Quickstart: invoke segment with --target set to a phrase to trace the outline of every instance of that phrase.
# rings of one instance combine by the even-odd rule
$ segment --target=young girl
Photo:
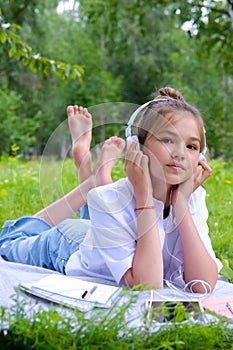
[[[213,290],[216,283],[221,264],[215,256],[208,233],[207,219],[208,215],[205,200],[205,191],[200,185],[212,172],[206,161],[198,159],[205,146],[204,126],[199,112],[184,101],[181,95],[172,88],[160,89],[160,95],[148,104],[138,124],[137,133],[141,149],[137,151],[137,141],[132,143],[126,153],[125,160],[125,171],[128,177],[111,184],[110,170],[122,150],[123,140],[116,138],[110,143],[117,152],[113,159],[104,155],[92,175],[89,150],[91,135],[91,117],[87,110],[76,106],[68,107],[69,122],[73,141],[73,152],[76,164],[79,169],[81,186],[63,199],[37,214],[35,218],[28,218],[25,228],[21,221],[17,232],[17,223],[6,224],[0,237],[0,253],[8,260],[17,261],[52,268],[72,276],[99,278],[104,281],[132,287],[139,284],[149,287],[163,288],[164,282],[175,284],[183,288],[188,287],[194,292],[202,293]],[[67,221],[61,222],[85,202],[85,196],[88,191],[87,200],[91,221],[74,219],[75,224],[67,225]],[[41,221],[45,225],[33,234],[35,227],[31,228],[32,219]],[[78,133],[77,118],[85,120],[83,134]],[[74,238],[78,241],[72,246],[64,237]],[[70,203],[70,209],[63,212],[63,207],[66,200]],[[47,255],[52,251],[53,264],[49,264]],[[101,185],[102,181],[109,184],[88,190],[96,185]],[[58,233],[62,233],[61,238],[57,239]],[[65,262],[58,263],[58,257]],[[49,224],[59,224],[52,228]],[[43,256],[45,263],[39,257]],[[61,259],[63,251],[65,256]],[[84,224],[84,229],[79,227]]]

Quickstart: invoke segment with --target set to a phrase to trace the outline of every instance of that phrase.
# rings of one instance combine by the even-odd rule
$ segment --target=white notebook
[[[64,275],[52,274],[45,277],[34,283],[22,283],[19,287],[28,293],[36,296],[59,304],[68,306],[73,308],[77,308],[83,311],[87,311],[95,307],[99,307],[106,308],[111,307],[116,300],[120,295],[121,291],[120,287],[85,281],[79,279],[66,276]]]

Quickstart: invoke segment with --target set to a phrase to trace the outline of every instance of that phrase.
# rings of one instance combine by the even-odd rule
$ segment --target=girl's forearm
[[[203,293],[207,291],[209,292],[214,289],[217,279],[218,275],[216,263],[209,253],[205,247],[203,242],[201,239],[191,215],[191,214],[187,205],[186,208],[178,211],[175,210],[176,218],[178,224],[181,242],[182,243],[184,262],[184,278],[186,283],[189,283],[189,288],[193,284],[192,290],[198,293]],[[192,283],[192,281],[202,281],[205,283],[198,282],[196,283]]]
[[[144,210],[140,210],[137,212],[138,230],[138,235],[136,251],[134,256],[132,268],[127,271],[124,277],[127,284],[131,287],[139,284],[143,286],[161,288],[163,287],[163,266],[162,253],[159,234],[157,224],[155,209],[146,209]]]
[[[60,199],[51,204],[34,215],[36,217],[42,218],[50,224],[50,225],[54,226],[62,221],[67,218],[71,218],[86,202],[86,197],[89,190],[94,187],[94,177],[89,177],[88,179],[77,187]]]

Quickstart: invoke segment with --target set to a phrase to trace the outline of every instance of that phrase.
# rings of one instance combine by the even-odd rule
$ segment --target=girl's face
[[[189,179],[197,169],[200,152],[200,142],[201,144],[199,124],[197,120],[193,115],[188,112],[177,112],[171,116],[173,118],[168,118],[172,122],[167,122],[152,134],[148,134],[143,146],[144,153],[148,155],[149,158],[150,170],[152,181],[158,179],[165,181],[167,185],[177,185]]]

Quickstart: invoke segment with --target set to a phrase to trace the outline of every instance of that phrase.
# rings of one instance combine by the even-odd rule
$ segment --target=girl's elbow
[[[216,285],[216,281],[215,283],[211,283],[203,281],[199,283],[191,288],[191,289],[193,293],[206,294],[211,293],[214,289]]]
[[[191,281],[186,284],[189,285],[191,292],[196,293],[205,294],[213,292],[214,289],[216,285],[218,277],[218,274],[215,275],[208,279],[198,280]]]
[[[148,278],[148,276],[147,275],[144,279],[143,276],[138,277],[134,275],[133,276],[132,269],[130,269],[125,273],[124,278],[124,280],[127,286],[131,288],[137,286],[143,289],[162,289],[163,287],[163,278],[156,277],[152,278]]]

